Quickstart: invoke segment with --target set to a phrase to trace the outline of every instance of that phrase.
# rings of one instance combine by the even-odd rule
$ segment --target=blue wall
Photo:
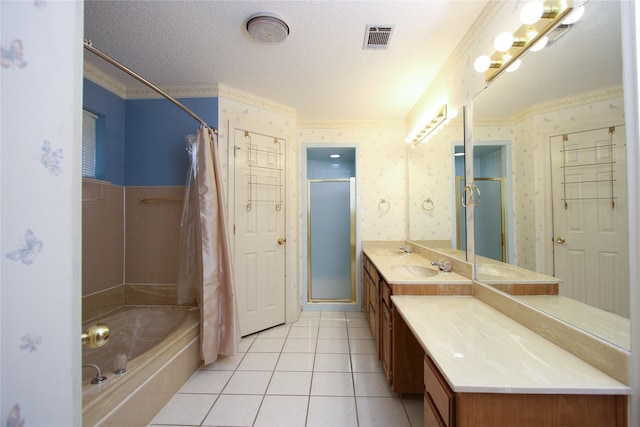
[[[103,142],[98,141],[97,161],[98,177],[117,185],[138,186],[171,186],[184,185],[188,166],[188,158],[186,153],[184,136],[197,131],[199,123],[171,102],[165,99],[137,100],[125,100],[84,78],[84,88],[83,103],[84,108],[99,115],[104,123]],[[184,98],[178,100],[200,117],[210,126],[218,127],[218,98]]]
[[[83,87],[83,108],[100,116],[97,129],[98,137],[97,143],[96,174],[97,178],[105,180],[117,185],[125,185],[125,101],[119,97],[88,80],[84,78]]]
[[[125,181],[127,186],[169,186],[184,185],[188,168],[188,161],[184,135],[196,133],[199,127],[199,123],[168,100],[162,99],[126,101],[126,116]],[[178,100],[211,126],[217,127],[218,107],[218,98],[186,98]]]

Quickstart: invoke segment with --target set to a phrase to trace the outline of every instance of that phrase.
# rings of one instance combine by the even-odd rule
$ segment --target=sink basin
[[[507,265],[495,264],[488,263],[486,264],[477,264],[476,267],[477,276],[479,280],[483,279],[488,280],[520,278],[524,275],[521,271]]]
[[[409,264],[395,264],[390,267],[392,271],[402,274],[408,277],[416,279],[423,278],[433,277],[439,273],[439,271],[425,266]]]

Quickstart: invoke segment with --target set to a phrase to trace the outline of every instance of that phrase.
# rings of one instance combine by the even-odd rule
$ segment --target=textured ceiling
[[[222,83],[295,108],[301,120],[403,120],[488,2],[484,0],[361,1],[300,1],[85,1],[85,37],[91,39],[94,46],[160,86],[198,85]],[[250,39],[244,27],[249,17],[262,11],[279,15],[290,26],[290,37],[281,45],[260,45]],[[395,26],[387,50],[363,50],[365,31],[368,24]],[[86,52],[85,61],[129,87],[141,85],[94,55]]]

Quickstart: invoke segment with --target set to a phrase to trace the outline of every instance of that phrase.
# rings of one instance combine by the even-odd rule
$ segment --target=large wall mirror
[[[521,67],[517,71],[503,73],[473,100],[474,180],[481,190],[482,203],[475,211],[476,279],[508,292],[511,284],[541,284],[534,293],[545,294],[546,284],[558,283],[558,295],[519,295],[515,297],[629,351],[629,297],[625,123],[623,106],[620,2],[586,2],[584,17],[563,32],[556,30],[545,49],[523,55]]]
[[[460,191],[460,185],[464,186],[464,128],[462,112],[449,110],[447,114],[451,120],[430,139],[410,148],[408,153],[409,239],[413,242],[439,251],[456,258],[466,260],[466,234],[464,217],[465,213],[454,195]]]

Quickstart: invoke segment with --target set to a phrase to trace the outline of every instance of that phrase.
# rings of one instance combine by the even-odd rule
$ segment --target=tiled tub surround
[[[504,399],[505,404],[516,396],[523,409],[531,404],[540,406],[528,413],[544,412],[543,407],[569,410],[561,415],[584,425],[606,419],[607,425],[626,425],[626,397],[631,391],[629,387],[614,379],[474,297],[454,297],[392,296],[394,305],[424,350],[427,357],[425,366],[432,362],[447,384],[441,385],[453,393],[443,401],[438,401],[439,386],[435,387],[434,396],[425,397],[425,407],[430,404],[439,409],[445,407],[454,412],[458,422],[469,421],[465,412],[475,402],[486,399],[485,404],[497,405]],[[481,411],[472,416],[488,417],[503,416],[509,406],[503,406],[501,410]],[[520,412],[511,406],[513,424],[521,425]],[[430,369],[424,367],[426,390],[429,394]],[[578,409],[573,406],[576,402],[591,402]],[[585,421],[585,415],[603,418]]]

